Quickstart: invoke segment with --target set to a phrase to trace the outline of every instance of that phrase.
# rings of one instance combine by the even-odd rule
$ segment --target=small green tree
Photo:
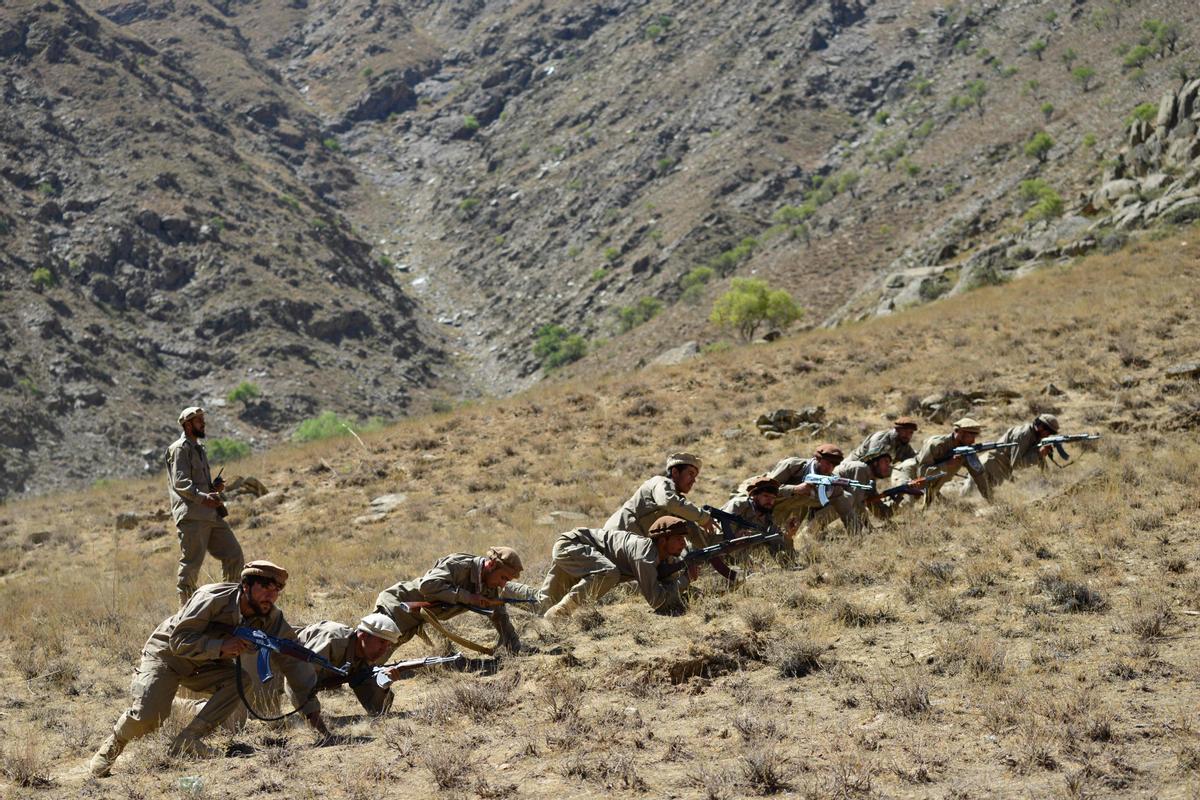
[[[34,287],[39,291],[43,291],[56,285],[56,279],[52,271],[46,267],[39,267],[31,272],[30,279]]]
[[[1061,59],[1068,73],[1072,70],[1074,64],[1078,59],[1078,54],[1073,48],[1069,48],[1061,54]]]
[[[615,247],[608,247],[603,251],[603,255],[606,261],[613,263],[618,260],[621,254],[620,250]]]
[[[1083,65],[1072,70],[1072,77],[1081,88],[1085,94],[1090,90],[1092,82],[1096,74],[1096,70],[1089,66]]]
[[[977,109],[978,113],[982,116],[984,112],[983,98],[987,95],[988,88],[985,82],[981,78],[968,83],[966,88],[968,96]]]
[[[1045,102],[1041,105],[1040,109],[1045,121],[1049,122],[1053,116],[1055,109],[1054,105],[1049,102]]]
[[[1152,122],[1157,118],[1158,106],[1152,103],[1142,103],[1135,107],[1126,121],[1127,127],[1139,121]]]
[[[1030,53],[1034,55],[1039,62],[1042,61],[1043,54],[1047,48],[1047,42],[1043,39],[1037,39],[1030,43],[1027,48]]]
[[[221,464],[238,460],[250,454],[251,448],[248,443],[229,438],[213,438],[206,441],[206,450],[208,458],[212,463]]]
[[[537,338],[533,346],[533,353],[547,370],[578,360],[586,354],[587,344],[582,336],[570,333],[567,329],[559,325],[546,325],[537,330]]]
[[[626,332],[646,322],[659,313],[663,305],[661,301],[652,297],[644,297],[633,305],[619,309],[617,313],[621,332]]]
[[[1046,163],[1048,152],[1054,147],[1054,140],[1044,131],[1038,131],[1025,146],[1024,151],[1026,156],[1035,158],[1041,163]]]
[[[1126,53],[1122,65],[1124,69],[1133,69],[1143,67],[1145,62],[1152,58],[1155,54],[1154,50],[1148,45],[1139,44],[1135,46]]]
[[[261,390],[255,383],[247,381],[243,381],[227,395],[227,401],[231,403],[243,403],[261,396]]]
[[[292,437],[293,441],[300,443],[320,440],[333,437],[347,435],[350,422],[332,411],[325,411],[316,417],[303,420],[298,426]]]
[[[1019,192],[1021,199],[1032,204],[1025,213],[1025,220],[1032,221],[1055,218],[1062,215],[1064,208],[1064,203],[1061,197],[1048,183],[1041,179],[1029,179],[1021,182],[1019,186]]]
[[[481,126],[475,115],[465,115],[462,126],[464,130],[473,133],[479,130]]]
[[[781,289],[771,290],[765,280],[750,278],[735,278],[732,282],[730,291],[720,297],[714,305],[710,318],[718,326],[735,330],[747,341],[751,340],[756,332],[764,323],[782,329],[801,317],[803,313],[787,291]]]

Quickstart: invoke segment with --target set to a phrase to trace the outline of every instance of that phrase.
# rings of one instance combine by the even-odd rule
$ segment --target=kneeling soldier
[[[896,466],[895,484],[899,485],[933,472],[942,471],[944,476],[927,484],[924,499],[924,507],[928,507],[938,500],[940,488],[954,477],[965,462],[965,458],[952,456],[952,451],[957,447],[974,445],[981,432],[981,425],[972,418],[965,417],[954,422],[952,433],[932,436],[925,440],[918,455]],[[967,465],[970,476],[983,497],[990,502],[991,494],[986,478],[983,474],[972,469]]]
[[[810,523],[810,531],[819,530],[832,521],[835,516],[841,520],[846,531],[850,533],[859,533],[869,527],[867,498],[878,491],[877,487],[869,492],[865,490],[847,490],[832,498],[826,507],[814,513]],[[890,478],[892,471],[890,453],[882,447],[862,454],[862,460],[845,460],[833,471],[832,475],[875,486],[878,480]],[[880,503],[874,503],[869,506],[874,515],[881,518],[890,516],[892,508]]]
[[[274,637],[294,640],[296,635],[274,603],[287,581],[288,571],[268,561],[252,561],[241,571],[241,583],[223,583],[201,586],[181,610],[160,624],[147,641],[132,683],[133,704],[118,720],[111,734],[89,763],[93,776],[102,777],[108,775],[115,760],[129,742],[155,731],[171,712],[173,699],[180,686],[210,696],[194,719],[174,738],[169,750],[175,754],[215,755],[213,750],[200,741],[227,717],[240,701],[234,673],[243,668],[238,657],[253,647],[248,641],[228,635],[235,627],[244,626],[259,629]],[[329,735],[321,716],[319,702],[313,694],[317,678],[310,664],[290,658],[274,656],[271,665],[284,674],[298,709],[323,737]]]
[[[498,546],[490,548],[484,557],[460,553],[448,555],[440,560],[421,578],[398,583],[380,593],[376,601],[376,610],[390,617],[399,628],[398,646],[407,642],[415,635],[422,635],[423,615],[427,614],[437,621],[445,620],[470,610],[469,606],[491,610],[490,619],[499,636],[497,646],[515,653],[520,651],[519,638],[509,618],[503,599],[535,599],[534,589],[516,581],[523,569],[520,557],[513,548]],[[411,602],[443,603],[445,607],[421,609],[421,614],[412,613],[403,606]]]
[[[742,493],[737,494],[724,505],[721,510],[781,534],[783,540],[768,542],[767,547],[773,555],[788,557],[794,554],[793,538],[795,527],[790,525],[787,530],[782,530],[775,524],[773,510],[777,500],[780,484],[768,476],[763,475],[752,478],[745,482]],[[735,531],[735,536],[742,536],[757,532],[738,526]]]
[[[600,529],[578,528],[560,535],[553,546],[551,567],[539,592],[540,607],[547,608],[543,615],[548,620],[565,619],[585,602],[594,601],[624,581],[636,581],[641,594],[652,608],[670,610],[682,607],[681,592],[698,573],[698,565],[682,570],[665,582],[659,580],[658,569],[660,563],[680,556],[686,547],[689,522],[677,517],[663,515],[650,524],[646,534]]]

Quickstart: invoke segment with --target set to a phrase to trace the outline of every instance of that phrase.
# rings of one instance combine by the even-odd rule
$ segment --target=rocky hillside
[[[760,275],[794,292],[812,323],[872,313],[945,294],[983,253],[987,269],[963,286],[1002,278],[1033,256],[1071,256],[1058,225],[1075,241],[1105,212],[1087,202],[1113,172],[1130,113],[1191,76],[1200,29],[1186,1],[934,3],[895,0],[511,2],[304,2],[10,2],[0,14],[0,67],[6,94],[0,210],[6,327],[2,493],[140,469],[140,450],[167,441],[174,407],[221,399],[243,379],[260,385],[264,398],[218,416],[218,434],[260,442],[287,435],[299,420],[327,408],[356,416],[398,416],[418,401],[511,391],[544,375],[530,347],[537,330],[552,323],[587,338],[590,354],[575,370],[621,369],[689,339],[708,344],[720,335],[707,321],[710,305],[733,275]],[[62,442],[81,437],[105,457],[98,463],[69,457]]]

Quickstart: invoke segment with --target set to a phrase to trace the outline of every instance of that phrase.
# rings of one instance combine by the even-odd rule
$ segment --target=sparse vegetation
[[[626,332],[648,321],[661,311],[663,305],[661,301],[652,297],[644,297],[633,305],[621,308],[617,313],[621,332]]]
[[[586,340],[578,334],[572,334],[564,327],[557,325],[546,325],[538,330],[533,348],[533,352],[545,369],[552,369],[573,362],[584,356],[588,350]]]
[[[39,267],[31,272],[30,279],[32,284],[37,290],[42,291],[51,288],[56,285],[56,279],[53,273],[46,267]]]
[[[466,115],[463,120],[462,127],[465,130],[473,133],[479,130],[481,126],[477,118],[473,115]]]
[[[260,387],[255,383],[248,381],[243,381],[229,393],[226,400],[230,403],[245,403],[250,400],[260,397],[262,393]]]
[[[251,446],[247,443],[236,439],[219,437],[207,440],[206,448],[210,462],[214,464],[222,464],[238,460],[247,456],[251,453]]]
[[[1033,135],[1024,148],[1025,155],[1032,158],[1036,158],[1040,162],[1045,164],[1048,154],[1054,145],[1053,139],[1044,131],[1039,131]]]
[[[1089,66],[1083,65],[1072,69],[1072,76],[1075,81],[1085,93],[1089,91],[1096,74],[1095,69]]]
[[[326,411],[314,418],[309,418],[301,421],[292,436],[292,440],[296,442],[310,442],[345,435],[349,432],[350,422],[332,411]]]
[[[335,152],[339,152],[342,148],[340,142],[334,137],[328,137],[322,140],[322,144],[325,149]]]
[[[711,321],[719,326],[737,331],[745,341],[749,341],[764,323],[779,328],[785,327],[801,317],[802,313],[788,293],[781,289],[772,290],[764,280],[749,278],[734,278],[731,290],[717,300],[710,317]]]
[[[1021,198],[1031,204],[1025,214],[1025,218],[1030,221],[1050,219],[1061,216],[1064,210],[1064,203],[1060,195],[1042,179],[1030,179],[1021,182],[1019,189]]]

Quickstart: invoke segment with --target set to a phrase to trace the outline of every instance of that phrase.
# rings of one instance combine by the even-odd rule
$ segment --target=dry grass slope
[[[282,605],[292,622],[356,618],[391,581],[419,573],[442,553],[510,542],[524,553],[530,581],[540,579],[553,536],[574,521],[540,522],[551,511],[576,512],[597,525],[671,449],[687,447],[707,458],[695,498],[716,503],[738,480],[812,444],[808,439],[763,440],[751,424],[759,411],[819,402],[832,411],[830,438],[849,446],[917,396],[952,387],[986,390],[988,399],[973,411],[991,433],[1053,407],[1071,430],[1099,429],[1107,438],[1068,470],[1020,474],[990,509],[955,503],[934,514],[912,514],[858,539],[836,531],[805,543],[794,571],[763,564],[739,591],[723,595],[712,582],[687,616],[661,619],[630,595],[599,606],[564,637],[521,615],[525,641],[556,652],[509,659],[495,676],[424,673],[400,684],[394,714],[369,722],[347,693],[328,695],[325,706],[345,744],[314,750],[307,730],[253,727],[232,737],[257,748],[247,759],[190,762],[165,756],[164,733],[132,746],[111,778],[99,784],[72,777],[127,702],[128,679],[144,637],[173,607],[174,541],[161,526],[113,533],[114,513],[163,505],[162,478],[19,502],[0,509],[0,616],[3,626],[0,768],[10,796],[157,798],[243,794],[322,798],[489,797],[1064,797],[1191,796],[1200,789],[1194,650],[1200,594],[1195,484],[1200,448],[1182,421],[1196,422],[1195,381],[1168,379],[1164,369],[1197,353],[1198,250],[1192,230],[891,318],[724,353],[674,369],[576,382],[409,423],[366,437],[276,451],[244,464],[273,490],[265,499],[235,505],[232,520],[250,557],[276,558],[294,571]],[[384,522],[354,525],[372,496],[407,492],[408,502]],[[184,795],[183,776],[201,776],[203,789]]]

